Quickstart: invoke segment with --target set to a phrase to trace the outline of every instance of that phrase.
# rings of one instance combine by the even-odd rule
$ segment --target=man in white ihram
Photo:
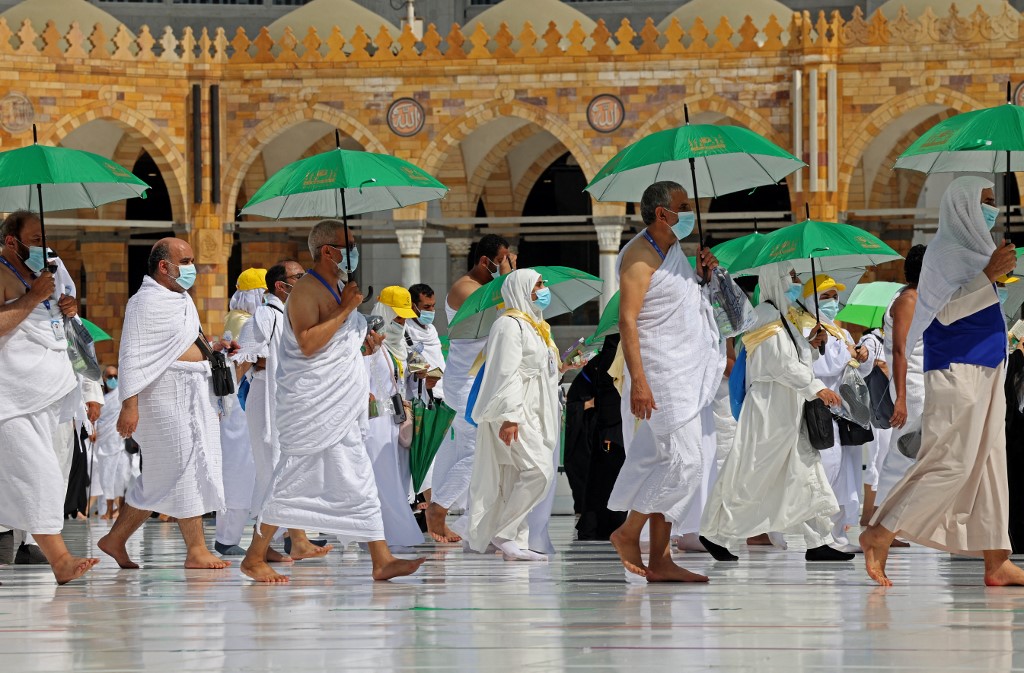
[[[153,510],[176,518],[187,548],[185,568],[222,569],[231,564],[215,556],[206,545],[202,519],[203,514],[224,509],[224,502],[218,420],[211,392],[211,369],[196,341],[202,337],[198,312],[188,290],[196,282],[195,254],[184,239],[164,238],[153,246],[143,284],[127,304],[119,356],[119,383],[122,405],[117,428],[122,437],[134,437],[140,446],[144,474],[138,478],[126,494],[124,507],[109,533],[97,542],[100,549],[115,559],[122,568],[138,568],[127,553],[126,544],[130,536],[146,521]],[[219,341],[214,347],[219,350],[224,347]]]
[[[693,231],[694,218],[686,191],[675,182],[657,182],[646,189],[641,200],[641,215],[647,228],[625,246],[618,257],[620,284],[620,335],[627,370],[623,390],[623,425],[638,425],[626,452],[626,458],[609,499],[608,509],[629,512],[626,522],[610,536],[626,570],[652,581],[706,582],[708,578],[685,570],[672,561],[668,547],[673,522],[683,521],[700,493],[703,467],[700,411],[712,402],[726,364],[707,292],[698,285],[700,278],[688,262],[678,242]],[[718,263],[708,249],[700,250],[699,271],[708,279]],[[650,521],[650,562],[643,564],[640,542],[641,532]]]
[[[282,452],[260,513],[254,536],[241,567],[244,574],[259,582],[288,582],[266,563],[266,551],[278,527],[313,529],[337,535],[342,542],[366,542],[371,556],[374,580],[385,580],[415,572],[425,559],[405,560],[393,557],[385,541],[381,511],[371,463],[365,444],[368,418],[369,385],[360,347],[367,339],[367,322],[357,310],[363,297],[356,283],[348,280],[347,271],[355,271],[357,261],[354,237],[347,237],[342,222],[326,219],[313,227],[307,241],[315,266],[295,284],[285,308],[284,331],[278,353],[276,419]]]

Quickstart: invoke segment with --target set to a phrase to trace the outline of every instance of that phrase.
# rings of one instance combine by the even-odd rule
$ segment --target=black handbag
[[[865,428],[849,421],[843,418],[837,418],[836,420],[839,432],[839,438],[841,446],[860,446],[871,442],[874,438],[874,434],[871,428]]]
[[[835,444],[835,427],[833,423],[833,416],[823,401],[819,399],[805,402],[803,412],[808,438],[812,447],[816,450],[820,451],[832,448]]]
[[[218,397],[223,397],[235,394],[235,385],[233,372],[227,361],[226,357],[223,353],[213,350],[200,329],[200,334],[195,343],[211,366],[213,392]]]
[[[129,437],[124,440],[124,446],[125,450],[128,454],[133,455],[140,453],[140,445],[131,437]]]

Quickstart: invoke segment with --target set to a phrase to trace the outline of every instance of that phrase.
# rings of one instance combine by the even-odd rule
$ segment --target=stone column
[[[128,254],[127,235],[120,239],[113,230],[98,231],[92,228],[81,243],[81,255],[87,278],[87,310],[88,318],[111,335],[113,340],[96,343],[97,356],[102,365],[116,363],[123,324],[124,308],[128,300]]]
[[[228,311],[228,304],[233,288],[228,279],[228,263],[233,235],[224,230],[222,219],[211,204],[201,204],[194,209],[192,227],[187,237],[195,254],[198,276],[195,284],[190,292],[196,305],[204,332],[208,335],[220,335],[224,328],[224,319]]]
[[[624,228],[624,217],[613,216],[615,217],[594,217],[594,226],[597,234],[599,249],[599,274],[604,283],[601,299],[601,307],[602,311],[618,289],[618,282],[615,270],[615,263],[621,244],[621,239]]]
[[[464,232],[446,232],[445,237],[445,241],[448,251],[449,261],[448,287],[450,287],[455,281],[466,273],[467,269],[467,258],[473,243],[473,239],[464,235]],[[446,295],[447,288],[444,289]]]
[[[421,221],[407,222],[407,225],[396,229],[396,234],[400,250],[401,260],[401,271],[402,285],[407,288],[414,284],[422,282],[421,267],[421,249],[425,231],[425,223]]]

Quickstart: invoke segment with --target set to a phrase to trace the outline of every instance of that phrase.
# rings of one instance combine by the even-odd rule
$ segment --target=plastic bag
[[[733,337],[746,331],[753,327],[757,320],[755,310],[743,290],[732,279],[728,272],[719,267],[715,269],[710,282],[710,296],[716,322],[723,338]]]
[[[73,318],[66,318],[65,323],[65,332],[68,344],[67,352],[74,371],[84,377],[94,381],[100,381],[102,375],[100,366],[96,357],[93,338],[81,322]]]
[[[857,369],[848,366],[843,373],[839,388],[839,394],[843,401],[843,413],[836,414],[864,428],[871,427],[872,409],[870,393],[867,385]]]

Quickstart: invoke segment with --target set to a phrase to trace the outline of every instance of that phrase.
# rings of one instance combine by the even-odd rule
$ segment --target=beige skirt
[[[1004,365],[995,369],[973,365],[954,364],[947,370],[934,370],[925,373],[925,404],[922,419],[922,441],[917,460],[875,514],[872,521],[913,542],[947,551],[975,556],[986,550],[1009,550],[1008,521],[1008,496],[1005,433]]]

